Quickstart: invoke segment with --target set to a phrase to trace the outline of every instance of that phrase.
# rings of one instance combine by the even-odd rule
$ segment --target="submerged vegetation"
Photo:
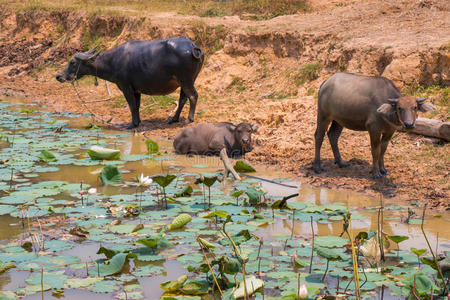
[[[367,299],[388,290],[391,296],[413,299],[432,299],[448,291],[448,277],[449,251],[438,252],[428,246],[424,249],[401,246],[409,240],[407,236],[385,234],[383,227],[383,215],[392,212],[407,214],[410,208],[395,205],[358,208],[338,203],[318,204],[288,200],[298,195],[274,196],[264,190],[259,179],[248,178],[231,184],[220,172],[186,172],[177,166],[155,141],[147,139],[141,153],[132,154],[118,150],[131,134],[106,131],[97,125],[85,130],[69,127],[69,121],[78,116],[67,113],[57,114],[46,111],[22,110],[20,106],[1,102],[2,116],[0,123],[0,221],[7,216],[13,218],[21,228],[19,236],[0,236],[0,295],[0,299],[15,299],[38,293],[45,299],[49,294],[62,297],[74,290],[85,290],[91,293],[111,294],[118,299],[146,299],[144,278],[159,280],[160,291],[152,290],[152,296],[164,299],[201,299],[207,294],[225,299],[315,299],[320,296],[336,296]],[[354,230],[351,223],[367,221],[366,212],[379,213],[377,231]],[[337,225],[342,229],[340,236],[318,234],[319,227]],[[132,166],[133,161],[156,165],[151,174]],[[405,225],[418,229],[423,221],[410,214]],[[235,170],[253,172],[256,168],[241,162],[235,165]],[[179,271],[173,273],[167,262],[175,262]],[[6,276],[15,283],[13,289],[2,279]],[[290,228],[272,232],[267,228]],[[296,228],[307,228],[300,236]],[[93,246],[96,252],[84,253]],[[172,280],[160,280],[169,274]],[[198,170],[208,166],[194,165]]]

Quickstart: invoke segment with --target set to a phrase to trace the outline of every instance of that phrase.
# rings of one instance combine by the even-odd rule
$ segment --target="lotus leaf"
[[[212,249],[216,248],[216,244],[215,246],[214,244],[209,242],[206,240],[199,237],[198,240],[202,246],[208,249]]]
[[[42,150],[38,157],[39,157],[41,161],[48,162],[53,162],[57,161],[57,159],[55,155],[51,152],[46,150]]]
[[[1,261],[0,262],[0,274],[7,272],[8,270],[15,267],[16,266],[12,263],[5,263]]]
[[[99,146],[92,146],[91,148],[87,150],[87,152],[90,158],[94,160],[116,160],[120,159],[120,150],[104,148]]]
[[[103,185],[107,185],[120,183],[122,181],[122,177],[120,172],[116,166],[112,166],[108,165],[102,170],[100,174],[100,178],[102,182]]]
[[[236,299],[244,298],[246,294],[245,291],[244,286],[245,286],[247,291],[247,295],[251,296],[256,291],[264,286],[264,281],[260,279],[257,279],[255,276],[251,275],[245,278],[245,285],[244,284],[243,282],[240,283],[238,288],[233,292],[233,297]]]
[[[176,280],[167,281],[160,284],[161,289],[162,289],[168,292],[176,292],[180,290],[183,286],[186,281],[187,281],[188,277],[187,275],[183,275]]]
[[[68,276],[63,274],[64,273],[60,271],[58,272],[44,272],[42,277],[43,281],[44,284],[49,286],[54,289],[63,289],[67,280]],[[40,285],[41,283],[41,273],[37,273],[30,276],[25,280],[27,284],[34,285]]]
[[[252,165],[247,162],[240,160],[238,161],[237,161],[233,167],[236,172],[243,172],[245,173],[256,172],[256,170]]]
[[[147,139],[145,142],[147,149],[148,153],[151,154],[155,154],[159,152],[159,148],[158,144],[154,141],[150,139]]]
[[[94,283],[92,289],[95,293],[109,293],[117,291],[121,288],[121,286],[119,282],[111,280],[103,280]]]
[[[118,253],[109,260],[102,262],[97,262],[97,264],[90,270],[90,274],[93,276],[98,276],[100,277],[112,275],[119,273],[122,269],[128,257],[131,256],[130,253]]]
[[[65,288],[72,289],[76,289],[84,287],[87,287],[99,281],[101,281],[104,279],[101,277],[88,277],[86,278],[71,278],[67,279],[65,286]]]
[[[190,281],[192,282],[185,283],[181,290],[182,293],[188,295],[200,295],[207,294],[209,288],[207,283],[202,281]]]
[[[335,236],[319,236],[315,238],[315,245],[322,246],[320,247],[336,248],[340,248],[344,246],[349,242],[348,240],[341,237]]]

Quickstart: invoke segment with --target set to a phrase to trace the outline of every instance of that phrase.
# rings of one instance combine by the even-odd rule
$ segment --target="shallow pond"
[[[380,225],[387,236],[409,237],[397,245],[391,241],[384,262],[377,262],[377,258],[359,256],[362,298],[373,299],[395,299],[408,296],[410,277],[422,274],[435,279],[440,277],[428,264],[420,264],[410,248],[427,249],[420,225],[421,209],[413,205],[399,202],[395,199],[379,199],[352,192],[315,188],[301,183],[289,175],[259,166],[251,176],[268,179],[273,182],[247,177],[238,182],[227,179],[222,182],[217,181],[211,186],[209,207],[208,187],[196,182],[201,174],[207,178],[219,177],[224,167],[218,157],[187,157],[174,154],[170,140],[153,137],[159,146],[158,154],[148,154],[147,138],[139,134],[96,128],[85,129],[91,123],[88,116],[53,113],[31,105],[23,105],[16,98],[1,101],[0,141],[0,273],[5,263],[13,263],[13,267],[0,275],[0,299],[55,299],[63,296],[68,299],[160,299],[194,299],[220,297],[197,240],[198,235],[216,246],[206,255],[222,285],[226,299],[230,296],[235,281],[242,282],[242,260],[246,261],[245,266],[247,279],[253,275],[264,281],[265,287],[254,294],[257,299],[297,299],[298,280],[307,285],[309,297],[314,299],[317,295],[342,293],[346,287],[349,294],[354,294],[352,262],[347,233],[342,235],[345,216],[350,210],[352,222],[352,235],[367,231],[369,238]],[[435,252],[448,255],[450,248],[450,213],[427,212],[424,228]],[[164,208],[162,188],[155,181],[149,187],[139,187],[136,175],[149,176],[172,174],[177,177],[165,188],[169,208]],[[103,161],[90,159],[86,152],[92,145],[121,150],[121,160]],[[100,175],[106,166],[115,166],[122,176],[119,184],[103,185]],[[193,219],[180,229],[168,230],[163,228],[181,213],[188,213]],[[227,216],[231,218],[225,228],[238,246],[241,256],[237,259],[231,243],[221,231]],[[289,208],[271,209],[273,202],[295,193],[300,194],[286,201]],[[315,240],[313,265],[309,273],[313,231]],[[179,284],[174,281],[185,273],[189,280]],[[193,188],[191,193],[179,194],[188,184]],[[79,193],[93,187],[97,189],[95,194]],[[40,159],[43,150],[55,155]],[[230,195],[237,191],[244,191],[237,199]],[[383,201],[383,216],[379,213],[380,201]],[[327,270],[327,256],[333,256]],[[165,292],[159,284],[173,280],[165,285]],[[375,264],[385,270],[379,274]],[[96,254],[102,245],[105,250],[100,254]],[[115,220],[120,220],[122,224],[111,224]]]

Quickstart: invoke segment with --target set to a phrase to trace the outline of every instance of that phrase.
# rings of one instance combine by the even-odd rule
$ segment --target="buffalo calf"
[[[226,148],[228,157],[234,157],[243,155],[252,150],[252,140],[251,135],[259,129],[256,125],[247,123],[241,123],[237,125],[225,122],[224,123],[210,124],[199,124],[186,128],[179,133],[176,137],[173,144],[176,152],[180,154],[214,155],[218,155],[223,148]]]
[[[426,98],[415,98],[408,96],[402,96],[399,90],[392,81],[380,76],[367,76],[348,73],[337,73],[322,83],[319,90],[318,97],[317,126],[315,134],[315,155],[313,166],[316,173],[322,172],[320,161],[320,150],[327,128],[331,124],[327,134],[329,139],[336,163],[340,167],[348,167],[347,163],[342,160],[338,146],[338,139],[344,127],[354,130],[369,132],[373,162],[372,172],[374,177],[378,178],[388,173],[384,165],[384,157],[389,141],[396,130],[401,128],[410,129],[414,127],[418,111],[424,112],[437,109],[431,103],[425,102]]]

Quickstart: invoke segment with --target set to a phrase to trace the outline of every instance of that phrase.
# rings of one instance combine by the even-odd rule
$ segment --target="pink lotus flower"
[[[95,188],[89,188],[91,189],[87,189],[89,190],[87,191],[89,195],[93,195],[97,193],[97,189]]]
[[[299,298],[302,299],[307,299],[308,295],[308,291],[306,285],[307,284],[302,284],[299,291]]]

